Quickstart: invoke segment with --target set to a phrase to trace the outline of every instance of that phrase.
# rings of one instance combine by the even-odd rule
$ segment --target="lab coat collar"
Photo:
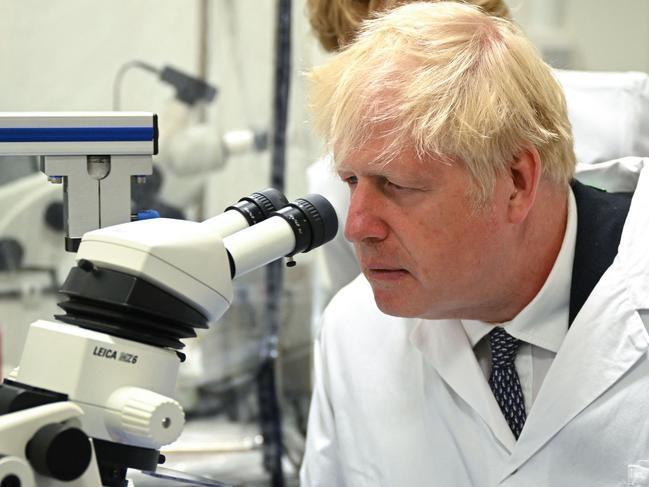
[[[462,325],[460,320],[420,320],[414,327],[410,336],[411,343],[420,350],[423,356],[436,370],[441,377],[483,420],[490,428],[496,438],[507,451],[511,453],[516,441],[499,407],[478,363],[472,347]]]
[[[619,249],[620,264],[625,274],[629,284],[629,298],[637,309],[649,310],[649,266],[649,251],[646,247],[642,249],[637,248],[639,242],[645,243],[649,242],[649,218],[646,213],[649,206],[649,158],[642,158],[642,168],[623,232]],[[627,160],[622,158],[621,163]]]

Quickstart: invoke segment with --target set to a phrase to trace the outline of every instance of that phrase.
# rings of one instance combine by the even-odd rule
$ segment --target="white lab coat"
[[[574,487],[649,486],[649,430],[649,186],[649,162],[638,159],[637,187],[623,232],[617,258],[598,283],[571,326],[539,392],[518,442],[514,439],[491,392],[461,324],[455,320],[430,321],[388,317],[376,309],[369,284],[361,275],[336,296],[324,314],[322,330],[315,347],[315,387],[309,421],[307,447],[301,477],[302,487],[394,487],[533,486]]]

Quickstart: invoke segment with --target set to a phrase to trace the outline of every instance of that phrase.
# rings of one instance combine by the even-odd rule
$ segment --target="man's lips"
[[[365,269],[368,271],[376,271],[378,272],[383,271],[387,272],[398,271],[408,271],[398,264],[369,258],[365,259],[361,258],[360,260],[361,268]]]
[[[405,269],[391,266],[377,265],[364,266],[367,277],[373,280],[389,281],[401,278],[410,273]]]

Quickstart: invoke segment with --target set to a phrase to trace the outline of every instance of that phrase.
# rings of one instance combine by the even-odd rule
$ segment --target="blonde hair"
[[[324,49],[331,52],[336,51],[353,40],[359,28],[362,21],[369,17],[372,13],[393,8],[399,5],[409,3],[409,0],[307,0],[307,7],[310,24]],[[455,0],[476,5],[489,14],[504,18],[510,18],[509,10],[503,0]]]
[[[407,147],[413,147],[420,160],[434,159],[465,164],[477,186],[477,198],[484,202],[490,197],[496,179],[526,147],[534,146],[540,155],[544,175],[559,183],[567,183],[574,174],[575,158],[564,96],[549,67],[543,62],[533,46],[512,22],[487,15],[475,7],[452,2],[427,3],[421,2],[399,7],[378,18],[366,22],[355,42],[308,75],[311,82],[310,105],[315,130],[325,138],[338,161],[344,160],[349,152],[378,137],[382,139],[382,150],[377,160],[388,163]]]

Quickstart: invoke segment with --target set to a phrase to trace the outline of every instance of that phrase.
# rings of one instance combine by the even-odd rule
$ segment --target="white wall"
[[[0,67],[0,109],[4,111],[43,110],[110,110],[112,101],[112,80],[120,65],[132,59],[144,59],[153,64],[172,63],[184,69],[193,70],[196,49],[195,34],[197,23],[196,1],[175,2],[168,0],[140,0],[136,2],[125,0],[98,1],[66,0],[52,2],[37,0],[1,0],[0,5]],[[143,110],[162,103],[171,91],[157,83],[146,73],[134,72],[125,79],[125,103],[129,108]]]
[[[640,0],[507,0],[515,18],[538,44],[562,43],[570,50],[570,63],[567,67],[584,70],[621,71],[649,71],[649,1]]]

